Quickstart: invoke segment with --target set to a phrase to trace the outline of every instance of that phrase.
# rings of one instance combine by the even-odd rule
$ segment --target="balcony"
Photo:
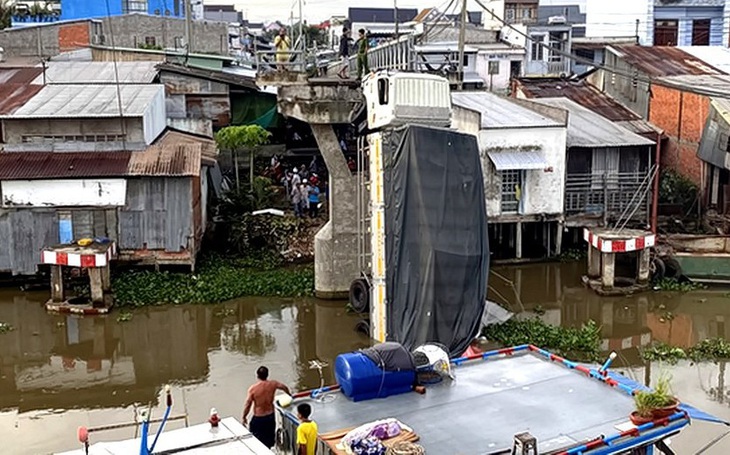
[[[568,174],[566,181],[565,194],[565,212],[567,216],[576,215],[601,215],[605,218],[625,218],[628,214],[632,220],[640,221],[646,219],[648,212],[651,192],[647,190],[647,185],[654,184],[648,177],[649,172],[637,172],[635,173],[619,173],[610,175],[602,174]]]

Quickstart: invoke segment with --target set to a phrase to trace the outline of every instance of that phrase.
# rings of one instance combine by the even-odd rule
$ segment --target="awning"
[[[507,170],[525,170],[544,169],[550,166],[538,151],[494,151],[487,154],[498,171]]]

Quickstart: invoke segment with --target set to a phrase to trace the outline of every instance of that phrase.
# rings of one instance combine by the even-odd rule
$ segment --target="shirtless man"
[[[287,386],[277,381],[272,380],[268,380],[269,371],[267,367],[261,366],[257,371],[258,382],[249,388],[242,419],[244,426],[248,426],[251,433],[262,443],[270,449],[275,445],[275,441],[276,423],[273,403],[276,390],[281,390],[290,395],[290,391]],[[254,415],[251,420],[250,425],[248,425],[248,415],[253,405]]]

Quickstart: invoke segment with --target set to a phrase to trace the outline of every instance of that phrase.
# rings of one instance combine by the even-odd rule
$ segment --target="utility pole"
[[[462,0],[461,19],[460,27],[459,31],[458,54],[458,71],[457,90],[463,90],[464,68],[464,56],[465,36],[465,32],[467,17],[467,0]]]
[[[397,0],[394,0],[394,19],[395,31],[395,35],[396,41],[399,37],[399,28],[398,11]]]
[[[301,42],[302,47],[302,51],[306,51],[306,38],[303,32],[303,0],[299,0],[299,38]]]
[[[192,45],[192,7],[191,0],[185,0],[185,28],[186,50],[186,56],[190,54]],[[186,66],[187,64],[187,57],[186,59]]]

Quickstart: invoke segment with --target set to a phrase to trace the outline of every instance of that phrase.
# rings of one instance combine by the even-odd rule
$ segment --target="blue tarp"
[[[722,424],[730,426],[730,422],[724,420],[684,403],[681,403],[679,408],[687,412],[691,419]],[[618,382],[636,390],[650,390],[646,386],[615,371],[609,371],[609,376]]]

